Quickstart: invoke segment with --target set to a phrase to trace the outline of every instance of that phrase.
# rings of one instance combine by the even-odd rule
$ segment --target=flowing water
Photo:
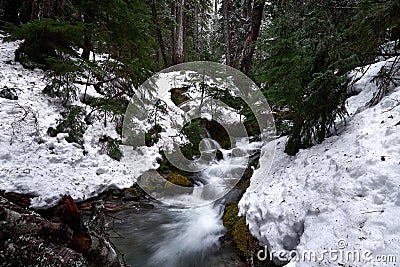
[[[203,151],[221,150],[223,154],[223,159],[214,161],[206,170],[197,175],[195,187],[191,195],[176,200],[180,203],[189,197],[190,203],[197,202],[199,207],[180,208],[164,205],[154,200],[155,209],[147,210],[128,210],[117,213],[117,217],[122,218],[121,222],[116,222],[113,227],[115,233],[111,233],[114,237],[117,233],[121,236],[112,240],[124,256],[126,263],[136,267],[173,267],[244,266],[233,249],[229,247],[220,247],[219,239],[226,232],[222,220],[225,202],[237,197],[238,191],[233,190],[224,197],[212,203],[204,204],[209,202],[208,193],[203,190],[203,185],[212,183],[214,190],[225,190],[231,180],[242,173],[247,166],[247,159],[242,156],[247,153],[252,154],[260,147],[259,142],[245,145],[238,145],[235,149],[229,150],[220,149],[218,145],[212,140],[208,143],[204,144]]]

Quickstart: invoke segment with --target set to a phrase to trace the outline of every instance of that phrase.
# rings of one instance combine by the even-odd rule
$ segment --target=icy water
[[[197,201],[201,206],[185,208],[167,206],[154,201],[155,209],[143,210],[129,210],[120,212],[114,215],[123,221],[116,221],[112,227],[116,231],[111,233],[112,236],[120,235],[119,239],[114,237],[113,241],[123,255],[126,263],[135,267],[190,267],[227,266],[231,267],[244,265],[231,247],[221,247],[219,239],[226,231],[222,221],[224,203],[235,195],[235,191],[212,203],[203,205],[209,197],[202,190],[202,185],[212,183],[216,190],[226,190],[226,185],[232,181],[225,182],[242,173],[247,166],[247,160],[242,160],[243,153],[251,153],[258,149],[257,144],[242,146],[238,146],[235,151],[231,150],[223,150],[223,159],[213,162],[210,167],[200,173],[195,187],[191,195],[177,201],[183,201],[190,196],[190,202]],[[209,149],[214,149],[210,144]]]
[[[124,218],[124,221],[114,225],[114,229],[122,238],[113,239],[119,250],[124,254],[124,258],[127,264],[136,267],[156,266],[169,267],[185,267],[194,266],[198,267],[215,266],[243,266],[233,249],[228,247],[221,248],[219,244],[219,237],[223,235],[226,231],[222,224],[221,215],[222,205],[217,207],[208,206],[190,210],[174,209],[160,206],[150,210],[135,213],[131,211],[119,212],[118,217]],[[113,232],[112,236],[117,236]]]

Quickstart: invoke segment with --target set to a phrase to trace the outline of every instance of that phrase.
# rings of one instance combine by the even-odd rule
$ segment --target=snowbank
[[[66,142],[62,133],[55,137],[51,137],[46,134],[48,127],[55,127],[63,107],[56,100],[41,94],[45,84],[43,80],[45,74],[40,70],[26,70],[19,64],[14,62],[14,52],[18,46],[18,42],[5,43],[0,40],[0,90],[6,87],[15,90],[18,96],[18,100],[10,100],[0,97],[0,189],[22,193],[29,193],[36,196],[31,203],[33,207],[45,207],[54,205],[65,194],[69,194],[76,200],[83,200],[94,196],[110,188],[123,188],[130,187],[135,181],[137,177],[145,171],[154,167],[155,160],[159,155],[155,149],[146,149],[130,159],[137,168],[130,169],[123,164],[99,153],[100,149],[99,138],[106,135],[114,138],[118,136],[112,124],[105,128],[102,123],[98,122],[89,126],[84,136],[84,143],[83,148],[73,143]],[[73,103],[79,105],[83,103]]]
[[[371,65],[366,74],[354,85],[359,94],[348,99],[349,116],[346,126],[340,129],[340,133],[327,139],[321,144],[306,150],[302,150],[294,157],[287,156],[284,152],[285,138],[278,139],[275,158],[270,171],[266,167],[267,153],[261,158],[260,167],[254,174],[252,184],[240,202],[240,212],[246,215],[250,230],[263,244],[268,246],[276,261],[284,261],[286,252],[291,252],[293,258],[287,266],[396,266],[395,260],[400,261],[400,87],[395,88],[375,106],[369,108],[364,105],[372,98],[378,87],[371,80],[384,64],[390,64],[391,60]]]

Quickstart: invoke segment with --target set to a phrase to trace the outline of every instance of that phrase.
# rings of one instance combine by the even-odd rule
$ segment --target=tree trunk
[[[197,58],[199,53],[200,53],[199,44],[199,18],[198,5],[197,1],[195,1],[194,6],[194,26],[193,35],[194,49],[196,54],[196,58]]]
[[[55,17],[56,13],[56,7],[57,1],[55,0],[33,0],[32,3],[32,11],[31,18],[32,20],[37,19],[50,18]]]
[[[83,50],[81,56],[83,59],[88,60],[90,59],[90,53],[93,49],[91,40],[90,33],[86,33],[84,37],[84,45]]]
[[[185,53],[185,51],[188,51],[187,40],[186,42],[188,33],[190,26],[190,17],[188,16],[183,12],[183,44],[184,58],[183,62],[192,60],[192,58],[188,58],[194,53]],[[190,10],[192,7],[189,1],[186,1],[183,7],[183,10]]]
[[[226,65],[230,66],[234,66],[234,61],[232,45],[232,34],[230,25],[229,20],[230,22],[230,13],[232,9],[231,6],[231,0],[223,0],[222,4],[223,12],[223,21],[224,35],[225,51]]]
[[[155,2],[155,0],[152,0],[151,2],[151,6],[153,21],[156,28],[156,31],[159,44],[165,68],[169,67],[169,64],[167,55],[164,41],[163,40],[161,29],[159,24],[157,12]]]
[[[171,25],[171,61],[173,66],[175,63],[174,59],[176,44],[176,24],[174,20]],[[171,18],[177,17],[176,16],[176,3],[175,1],[171,1],[170,4],[170,12]]]
[[[304,126],[304,118],[301,116],[296,116],[293,120],[293,126],[287,142],[285,146],[285,150],[283,151],[289,155],[293,156],[301,149],[299,148],[303,148],[303,145],[301,137]]]
[[[265,3],[265,1],[254,0],[255,1],[251,17],[251,23],[250,27],[242,53],[239,68],[243,73],[248,73],[251,63],[252,58],[254,53],[254,48],[253,44],[256,42],[259,35]]]
[[[398,24],[398,25],[391,29],[390,36],[390,40],[392,41],[396,41],[400,39],[400,24]]]
[[[184,62],[184,21],[183,16],[184,0],[180,0],[176,1],[176,22],[175,39],[176,37],[175,45],[174,54],[173,58],[174,64],[179,64]]]
[[[243,17],[247,19],[249,19],[251,17],[252,5],[252,0],[245,0],[244,3],[245,7],[244,5],[243,12]]]

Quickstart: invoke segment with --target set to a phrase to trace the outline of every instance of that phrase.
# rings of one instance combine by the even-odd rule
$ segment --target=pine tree
[[[307,1],[303,2],[291,1],[277,2],[271,7],[272,21],[266,47],[268,55],[263,73],[260,77],[262,82],[267,83],[265,93],[278,108],[279,112],[284,114],[283,119],[291,123],[288,142],[285,151],[292,156],[301,148],[305,148],[323,141],[325,137],[329,135],[336,118],[343,117],[346,113],[344,104],[346,97],[346,81],[345,72],[357,64],[344,65],[343,59],[351,59],[350,54],[346,47],[346,36],[341,32],[346,23],[346,17],[351,13],[351,9],[334,10],[330,8],[334,1]]]
[[[280,115],[280,123],[289,127],[289,136],[285,151],[291,155],[297,154],[298,150],[323,141],[331,133],[337,118],[342,118],[346,115],[345,102],[347,97],[348,71],[371,62],[375,59],[382,43],[388,40],[387,31],[399,25],[399,19],[397,15],[399,8],[399,1],[361,1],[309,0],[300,2],[296,1],[273,1],[269,8],[271,19],[268,34],[263,40],[264,69],[257,77],[259,82],[265,84],[265,93]]]
[[[85,25],[81,23],[72,23],[65,21],[58,21],[50,19],[45,19],[41,20],[35,20],[28,24],[25,24],[21,26],[15,26],[11,24],[7,25],[6,30],[11,34],[6,40],[15,40],[22,39],[24,40],[16,52],[16,61],[20,62],[26,67],[36,67],[49,68],[51,64],[49,60],[51,58],[62,58],[66,55],[76,55],[74,48],[83,47],[83,33],[85,29]]]

